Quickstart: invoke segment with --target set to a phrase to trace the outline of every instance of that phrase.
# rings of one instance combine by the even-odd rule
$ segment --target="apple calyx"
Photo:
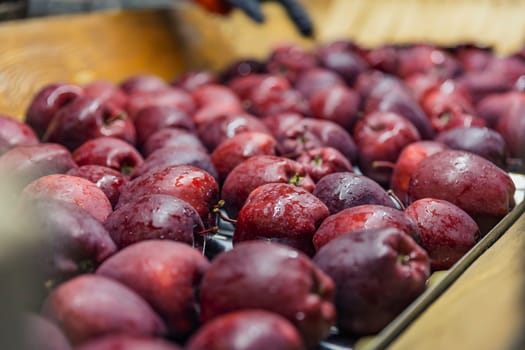
[[[111,110],[105,110],[103,116],[103,122],[105,126],[108,126],[117,121],[121,121],[126,119],[127,118],[127,114],[123,111],[118,112],[117,114],[113,114]]]
[[[397,262],[402,265],[404,266],[408,265],[411,259],[409,255],[404,254],[400,254],[398,255],[397,256]]]
[[[312,159],[312,164],[317,167],[318,167],[322,166],[323,162],[323,160],[321,156],[317,155]]]
[[[304,176],[300,176],[298,173],[294,173],[291,177],[288,178],[288,184],[296,186],[300,186],[300,184],[305,177]]]

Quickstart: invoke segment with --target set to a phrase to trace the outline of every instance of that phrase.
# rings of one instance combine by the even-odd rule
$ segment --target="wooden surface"
[[[0,25],[0,112],[21,119],[32,95],[45,84],[58,81],[67,81],[81,84],[96,79],[120,80],[131,74],[147,72],[169,79],[182,70],[183,66],[176,39],[169,28],[169,16],[163,11],[141,11],[137,12],[113,12],[8,22]]]

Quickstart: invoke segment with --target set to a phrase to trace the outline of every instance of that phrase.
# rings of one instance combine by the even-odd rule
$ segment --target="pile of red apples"
[[[188,71],[169,82],[148,74],[134,75],[117,83],[97,81],[81,86],[62,81],[41,88],[28,106],[24,124],[7,115],[0,116],[0,176],[15,179],[8,196],[14,214],[27,223],[25,230],[39,248],[34,256],[35,276],[42,288],[37,306],[24,311],[24,326],[35,349],[78,350],[140,349],[159,350],[181,349],[282,350],[316,349],[334,331],[350,339],[378,333],[424,291],[431,272],[449,269],[515,207],[515,186],[508,173],[525,170],[525,51],[502,57],[489,49],[467,44],[448,48],[424,44],[365,48],[341,39],[308,50],[292,45],[277,46],[265,60],[242,59],[219,71]],[[222,249],[216,237],[229,237],[230,248]]]

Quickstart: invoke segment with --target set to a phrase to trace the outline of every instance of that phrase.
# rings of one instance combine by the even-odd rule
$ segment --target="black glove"
[[[265,21],[265,17],[261,10],[261,6],[260,3],[266,1],[275,1],[281,4],[285,9],[288,15],[302,35],[307,36],[313,36],[313,24],[309,16],[302,6],[295,0],[227,0],[232,6],[240,9],[256,22],[261,23]]]

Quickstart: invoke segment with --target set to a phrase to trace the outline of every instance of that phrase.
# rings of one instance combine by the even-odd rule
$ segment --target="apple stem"
[[[388,168],[392,169],[395,167],[395,163],[394,163],[390,161],[377,160],[372,162],[372,167],[375,168]]]
[[[237,220],[229,218],[230,217],[225,216],[221,210],[225,203],[225,201],[221,199],[222,200],[219,200],[217,204],[214,206],[212,211],[222,220],[229,223],[236,224],[237,222]]]
[[[401,211],[406,209],[406,207],[402,201],[400,199],[394,192],[391,188],[387,192],[387,193],[395,203]]]
[[[210,234],[215,234],[219,232],[219,227],[217,226],[213,226],[213,227],[200,231],[196,234],[201,235],[206,235],[212,233]]]

